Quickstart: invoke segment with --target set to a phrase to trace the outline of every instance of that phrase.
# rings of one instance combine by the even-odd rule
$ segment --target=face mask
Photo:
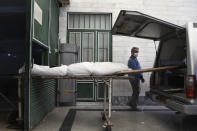
[[[138,57],[138,53],[134,53],[134,55],[132,56]]]

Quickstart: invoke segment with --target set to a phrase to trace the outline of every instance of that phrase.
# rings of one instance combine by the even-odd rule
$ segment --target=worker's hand
[[[141,82],[144,83],[145,81],[144,77],[143,79],[142,77]]]

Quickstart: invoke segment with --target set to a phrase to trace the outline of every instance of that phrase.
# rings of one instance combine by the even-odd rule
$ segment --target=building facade
[[[113,25],[116,19],[120,10],[125,10],[138,11],[145,14],[182,26],[190,21],[197,21],[197,0],[166,0],[165,2],[162,0],[108,0],[103,1],[95,0],[70,0],[70,4],[68,6],[60,8],[59,27],[59,33],[60,43],[66,43],[70,42],[70,34],[69,34],[71,30],[69,26],[69,13],[75,13],[79,15],[90,14],[88,15],[95,14],[100,15],[100,19],[96,17],[92,21],[90,15],[87,19],[84,17],[84,23],[81,24],[85,26],[83,27],[79,25],[81,25],[79,21],[83,22],[80,18],[74,20],[78,23],[77,27],[83,29],[91,28],[91,29],[104,31],[109,30],[108,34],[101,32],[103,36],[103,40],[108,40],[109,44],[111,44],[111,52],[108,57],[111,55],[111,61],[121,63],[127,64],[128,59],[130,55],[130,51],[133,46],[139,47],[140,51],[138,58],[141,64],[142,68],[149,68],[153,67],[156,50],[158,46],[157,42],[151,40],[139,39],[130,37],[118,36],[112,36],[111,42],[108,36],[110,34],[110,26],[114,26]],[[127,101],[132,92],[131,87],[128,80],[113,80],[113,104],[120,104],[124,105]],[[140,96],[145,96],[145,92],[149,90],[149,83],[150,73],[144,73],[145,83],[140,84],[142,88]],[[88,40],[92,40],[90,35],[96,35],[89,30],[89,34],[86,33]],[[75,33],[76,39],[79,38],[77,33]],[[95,59],[99,62],[99,55]],[[100,39],[99,35],[93,38]],[[100,25],[94,24],[99,22],[97,21],[100,21]],[[102,61],[108,61],[103,57]],[[89,19],[89,24],[85,23],[86,19],[88,22]],[[95,27],[86,27],[87,26],[94,26]],[[104,39],[105,35],[108,38]],[[104,17],[105,14],[108,17]],[[100,50],[95,50],[98,52]],[[87,59],[93,59],[93,55],[92,58]],[[104,22],[104,24],[101,23]],[[110,46],[107,47],[110,48]]]

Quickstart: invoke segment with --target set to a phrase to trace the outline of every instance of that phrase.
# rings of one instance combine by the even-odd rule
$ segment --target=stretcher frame
[[[113,125],[110,119],[111,119],[112,102],[112,80],[114,79],[118,80],[117,79],[121,80],[119,79],[129,80],[127,79],[132,79],[135,77],[123,76],[116,76],[118,75],[110,76],[38,76],[34,75],[33,77],[32,75],[32,78],[37,79],[70,79],[87,80],[95,80],[95,82],[98,82],[98,80],[102,80],[104,83],[104,97],[103,108],[103,112],[101,112],[101,117],[104,122],[103,126],[105,129],[105,131],[111,131],[112,129],[112,125]],[[106,105],[107,103],[107,87],[108,89],[108,112],[107,109]]]
[[[32,75],[32,79],[70,79],[87,80],[94,80],[95,82],[99,82],[97,81],[100,80],[104,82],[104,97],[103,108],[103,112],[101,112],[101,117],[104,122],[103,126],[103,128],[104,126],[106,131],[111,131],[112,123],[110,120],[111,119],[112,101],[112,80],[114,79],[118,80],[122,79],[126,80],[127,79],[133,79],[133,77],[125,76],[116,76],[118,75],[110,76],[83,76],[85,75],[77,76],[48,76],[36,75]],[[18,79],[18,112],[18,116],[17,120],[19,124],[21,124],[23,123],[22,108],[22,79],[24,79],[24,75],[16,75],[14,76],[0,76],[0,78],[14,79]],[[108,89],[108,112],[107,109],[107,87]]]
[[[82,75],[80,76],[49,76],[36,75],[32,75],[32,79],[69,79],[88,80],[94,80],[97,82],[99,81],[97,80],[102,80],[104,83],[104,100],[103,107],[104,109],[102,113],[101,111],[102,120],[104,120],[104,126],[106,131],[110,131],[112,130],[111,128],[113,124],[112,123],[110,120],[111,116],[112,98],[112,80],[115,79],[134,79],[134,77],[126,76],[119,76],[122,75],[136,73],[149,72],[165,70],[182,68],[185,66],[166,66],[164,67],[152,68],[137,70],[127,70],[118,72],[111,76],[91,76],[93,75],[87,76]],[[18,116],[17,120],[20,125],[23,121],[22,112],[22,79],[24,79],[24,75],[22,74],[23,75],[7,76],[0,76],[0,78],[17,79],[18,79],[18,101],[19,99],[18,106]],[[107,99],[107,88],[109,89],[108,94],[108,113],[107,110],[106,105]],[[9,101],[7,102],[11,104]]]

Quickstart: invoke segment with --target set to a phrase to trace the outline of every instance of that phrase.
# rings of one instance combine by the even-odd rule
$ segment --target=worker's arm
[[[128,67],[134,70],[138,69],[137,68],[136,64],[135,64],[134,60],[130,59],[128,61]]]
[[[144,77],[143,79],[143,74],[140,79],[141,79],[142,83],[146,82],[145,81]]]

